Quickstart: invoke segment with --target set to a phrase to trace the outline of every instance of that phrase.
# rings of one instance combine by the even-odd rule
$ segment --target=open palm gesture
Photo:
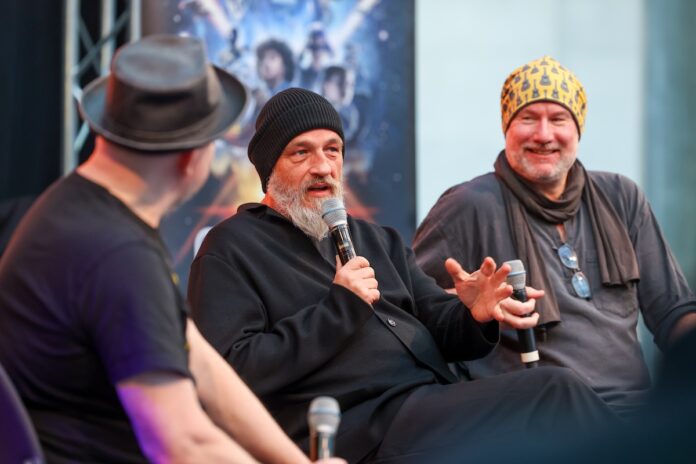
[[[460,299],[469,309],[473,317],[479,322],[487,322],[495,319],[507,326],[519,329],[532,327],[536,325],[539,315],[533,312],[536,299],[543,297],[543,291],[527,287],[528,301],[523,303],[509,298],[513,291],[512,286],[506,283],[506,278],[510,271],[509,265],[505,264],[496,270],[496,263],[492,258],[486,257],[478,270],[472,273],[466,272],[456,260],[449,258],[444,265],[454,281],[455,286],[454,290]]]
[[[466,272],[456,260],[449,258],[444,265],[454,281],[456,293],[460,299],[470,310],[474,318],[480,322],[487,322],[493,320],[504,321],[504,315],[499,303],[512,294],[512,287],[506,284],[505,280],[510,270],[509,265],[504,265],[496,271],[496,262],[491,258],[486,257],[478,270],[472,273]]]

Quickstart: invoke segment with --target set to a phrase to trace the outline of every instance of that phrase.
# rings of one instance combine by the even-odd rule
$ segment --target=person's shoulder
[[[604,171],[587,171],[588,175],[599,188],[613,201],[620,200],[624,202],[629,202],[642,201],[644,195],[641,189],[635,181],[624,175],[619,173]]]
[[[491,172],[453,186],[444,191],[437,201],[435,206],[456,206],[457,208],[466,207],[477,207],[480,205],[499,200],[501,196],[500,186],[493,172]]]
[[[499,194],[500,188],[494,173],[490,172],[485,174],[475,177],[473,179],[459,183],[445,190],[438,201],[453,197],[462,199],[471,198],[476,198]]]
[[[17,231],[17,239],[12,244],[11,254],[15,262],[36,267],[43,272],[50,273],[55,263],[59,263],[65,276],[74,272],[86,277],[90,270],[109,260],[127,261],[148,249],[161,256],[162,246],[157,231],[146,224],[122,203],[99,186],[92,185],[85,179],[74,176],[69,176],[56,183],[44,193],[26,215]]]
[[[395,227],[379,224],[362,219],[354,218],[349,215],[349,228],[354,241],[362,243],[375,244],[379,243],[388,253],[392,254],[396,252],[399,253],[403,250],[405,243],[401,233]]]
[[[359,235],[364,237],[373,236],[377,236],[383,238],[400,238],[400,235],[396,229],[390,226],[379,224],[365,219],[359,218],[349,215],[348,218],[348,224],[352,235]]]
[[[606,197],[626,223],[634,223],[638,217],[645,217],[649,213],[650,207],[647,198],[636,182],[624,175],[618,173],[602,171],[588,171],[588,175],[597,187]]]
[[[248,251],[260,247],[266,246],[265,238],[275,236],[274,232],[278,232],[277,226],[288,221],[266,205],[258,203],[248,203],[240,206],[234,214],[215,225],[207,232],[200,247],[199,255],[203,254],[229,256],[243,250]]]
[[[502,206],[502,194],[500,186],[493,172],[491,172],[474,178],[451,187],[440,196],[429,212],[426,218],[449,218],[472,215],[496,215],[496,205]]]
[[[72,244],[81,249],[92,248],[92,250],[112,247],[124,242],[139,241],[148,241],[156,237],[156,231],[147,225],[126,206],[102,187],[74,173],[52,185],[38,200],[30,217],[32,227],[41,229],[66,245]]]
[[[208,235],[212,237],[223,236],[246,237],[255,229],[263,227],[265,216],[272,215],[272,210],[265,205],[258,203],[247,203],[240,206],[234,214],[213,226]]]
[[[637,183],[628,177],[622,174],[614,172],[593,170],[588,170],[587,172],[590,178],[602,187],[621,187],[631,189],[638,189]]]
[[[380,233],[387,227],[363,218],[356,217],[352,215],[348,215],[348,222],[349,228],[352,232],[373,233]]]

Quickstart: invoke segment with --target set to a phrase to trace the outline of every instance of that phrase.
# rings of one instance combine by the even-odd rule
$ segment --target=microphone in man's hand
[[[322,218],[329,228],[330,233],[335,245],[341,263],[344,264],[356,256],[348,227],[347,218],[347,214],[343,202],[339,199],[332,198],[325,200],[322,204]]]
[[[340,408],[338,403],[334,398],[326,396],[322,396],[316,398],[311,402],[307,416],[310,432],[310,460],[315,461],[329,458],[334,456],[334,447],[335,435],[340,422]]]
[[[539,360],[539,354],[536,345],[536,341],[534,331],[531,327],[527,329],[518,329],[517,332],[520,349],[520,356],[523,363],[529,368],[536,367]],[[526,290],[526,274],[522,260],[513,260],[505,262],[512,268],[505,281],[513,287],[512,298],[522,302],[528,301]]]

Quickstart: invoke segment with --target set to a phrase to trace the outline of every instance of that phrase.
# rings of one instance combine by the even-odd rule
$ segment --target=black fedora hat
[[[199,147],[223,135],[241,113],[247,101],[247,93],[242,83],[232,75],[210,64],[207,60],[202,42],[196,38],[170,35],[152,35],[121,47],[113,58],[110,75],[95,80],[84,89],[80,104],[80,113],[94,131],[113,143],[140,151],[156,153],[180,151]]]

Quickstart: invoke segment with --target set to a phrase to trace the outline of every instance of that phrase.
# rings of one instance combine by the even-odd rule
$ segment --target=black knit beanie
[[[255,167],[261,179],[263,193],[267,188],[267,183],[277,160],[289,142],[299,134],[315,129],[328,129],[337,133],[344,142],[344,137],[341,119],[338,113],[324,97],[305,89],[299,88],[289,88],[273,96],[262,108],[256,120],[256,131],[248,146],[248,157]]]

